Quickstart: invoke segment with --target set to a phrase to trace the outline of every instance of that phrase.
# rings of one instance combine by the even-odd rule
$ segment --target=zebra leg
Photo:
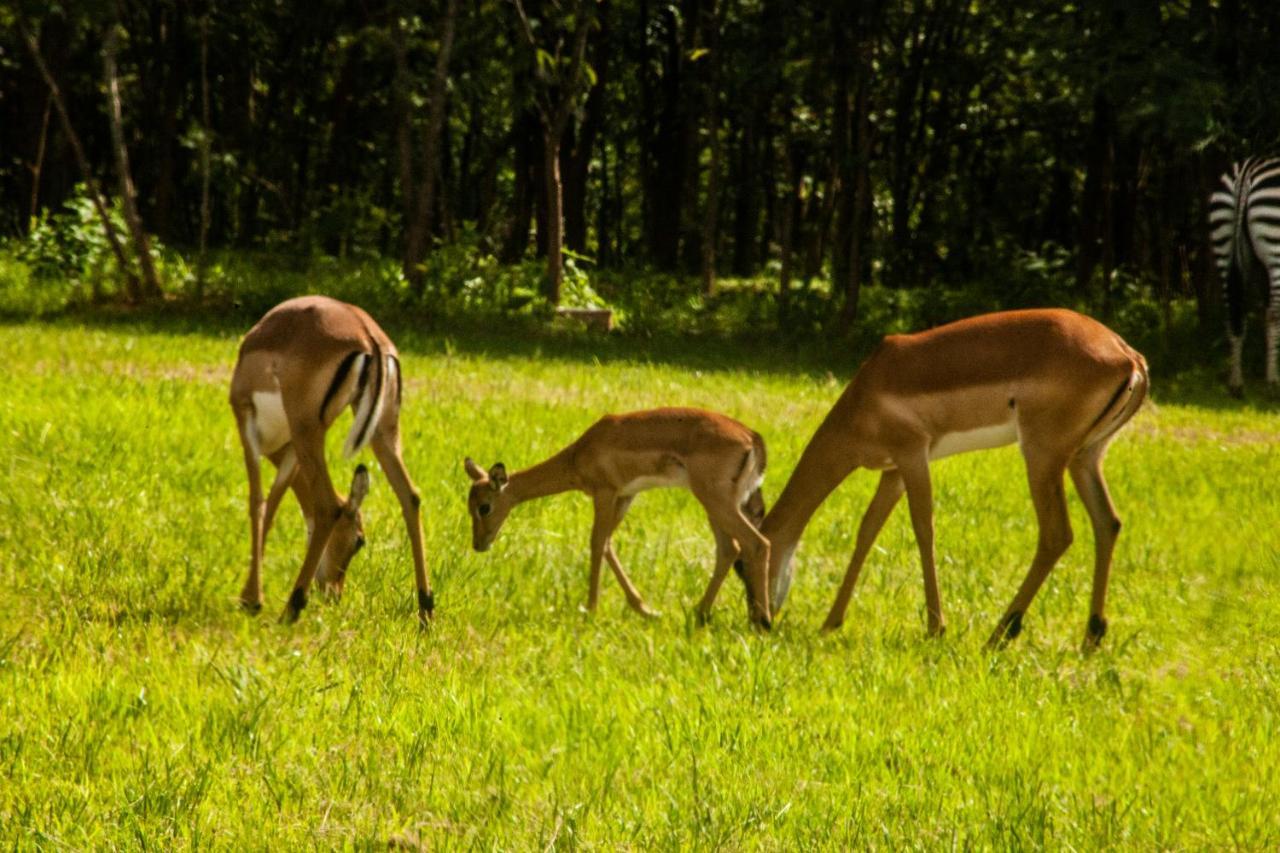
[[[1242,353],[1244,337],[1244,329],[1237,334],[1229,328],[1228,335],[1230,350],[1230,358],[1228,387],[1231,395],[1238,398],[1243,397]]]
[[[1266,330],[1266,381],[1273,391],[1280,386],[1280,375],[1277,371],[1277,350],[1280,343],[1280,267],[1274,267],[1269,270],[1270,286],[1268,302],[1265,316]]]
[[[1226,275],[1224,296],[1227,309],[1227,333],[1230,350],[1228,389],[1231,395],[1237,398],[1243,398],[1242,352],[1246,329],[1245,322],[1245,292],[1242,273],[1237,263],[1231,263]]]

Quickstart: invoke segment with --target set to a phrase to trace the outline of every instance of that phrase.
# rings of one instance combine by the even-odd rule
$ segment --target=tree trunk
[[[536,114],[527,108],[515,119],[512,135],[514,146],[513,161],[514,181],[511,222],[500,257],[503,262],[510,264],[520,262],[528,248],[531,222],[534,216],[535,197],[542,196],[534,177],[542,171],[535,168],[541,136]]]
[[[547,212],[546,221],[546,244],[547,260],[545,285],[547,298],[553,306],[559,306],[563,273],[563,202],[559,160],[560,138],[554,123],[548,122],[551,126],[545,127],[543,135],[545,192]]]
[[[412,120],[409,102],[410,74],[407,61],[407,48],[403,31],[398,24],[395,29],[396,93],[401,115],[397,132],[397,144],[401,163],[400,168],[406,218],[404,255],[402,265],[404,275],[415,295],[421,298],[425,285],[422,266],[433,231],[436,209],[436,195],[440,174],[440,147],[445,115],[449,65],[457,19],[458,0],[448,0],[443,19],[440,23],[440,39],[432,80],[428,91],[426,124],[416,170],[414,166]]]
[[[116,64],[120,27],[116,24],[110,24],[103,48],[104,75],[108,94],[111,136],[119,179],[125,220],[130,232],[142,277],[142,287],[138,293],[129,295],[135,301],[157,297],[161,291],[158,277],[151,258],[149,240],[138,212],[136,194],[131,175],[127,149],[123,128],[123,119]]]
[[[604,124],[606,92],[608,84],[609,54],[613,48],[608,27],[608,0],[603,0],[596,16],[601,23],[593,50],[596,79],[588,94],[583,110],[584,119],[572,134],[569,144],[563,144],[561,163],[564,204],[564,243],[573,251],[586,254],[588,250],[588,229],[587,204],[589,169],[600,131]]]
[[[51,89],[43,111],[40,131],[38,139],[36,156],[31,168],[32,178],[28,221],[26,227],[29,232],[35,222],[38,212],[39,192],[48,136],[48,131],[53,103],[53,94]]]
[[[709,62],[706,91],[707,99],[707,123],[709,139],[709,157],[705,207],[702,225],[701,246],[701,261],[704,295],[709,298],[716,296],[717,286],[716,274],[719,204],[719,178],[721,154],[721,134],[719,112],[720,61],[719,48],[720,11],[716,0],[711,0],[707,12],[708,22],[706,43],[709,53],[705,61]]]
[[[20,21],[18,27],[40,73],[48,87],[62,126],[103,229],[107,242],[111,249],[126,284],[126,292],[131,293],[138,291],[138,282],[129,264],[119,237],[112,223],[97,181],[90,165],[79,137],[73,126],[58,84],[45,62],[36,39]]]
[[[208,14],[201,19],[201,106],[202,126],[200,146],[201,185],[200,216],[196,278],[196,300],[203,301],[205,284],[207,253],[207,240],[210,223],[211,143],[210,112],[210,99],[208,69]]]

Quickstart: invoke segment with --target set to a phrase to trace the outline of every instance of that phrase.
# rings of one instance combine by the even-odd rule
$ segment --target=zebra
[[[1241,360],[1249,288],[1256,285],[1265,292],[1266,380],[1273,389],[1280,387],[1280,377],[1277,373],[1277,347],[1280,342],[1280,158],[1254,158],[1236,162],[1221,178],[1222,187],[1211,195],[1209,209],[1212,246],[1217,266],[1223,278],[1230,352],[1229,390],[1235,397],[1243,396],[1243,380]]]

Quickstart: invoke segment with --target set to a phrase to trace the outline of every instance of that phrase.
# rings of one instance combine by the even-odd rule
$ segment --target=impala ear
[[[365,465],[361,464],[355,469],[347,505],[348,510],[352,512],[358,511],[370,488],[370,475]]]
[[[501,490],[507,485],[508,479],[507,473],[503,462],[497,462],[491,468],[488,474],[489,480],[497,489]]]
[[[482,481],[486,476],[482,468],[469,457],[464,458],[464,469],[473,481]]]

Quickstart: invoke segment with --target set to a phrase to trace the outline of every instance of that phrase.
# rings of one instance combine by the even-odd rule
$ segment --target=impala
[[[1145,359],[1104,325],[1071,311],[1051,309],[1005,312],[974,317],[917,334],[888,336],[862,366],[808,444],[796,468],[759,530],[771,543],[770,580],[775,609],[783,605],[791,582],[791,559],[808,520],[833,489],[858,467],[881,471],[879,484],[859,527],[853,556],[823,628],[839,628],[860,570],[881,527],[905,490],[921,558],[929,633],[936,635],[945,630],[934,559],[930,462],[949,455],[1017,443],[1023,455],[1039,529],[1038,545],[1029,572],[988,642],[998,646],[1020,634],[1023,615],[1050,571],[1072,541],[1062,481],[1068,470],[1090,517],[1095,536],[1095,568],[1085,648],[1095,647],[1108,629],[1104,611],[1112,554],[1120,526],[1101,468],[1108,443],[1137,411],[1150,387]]]
[[[472,481],[468,499],[475,551],[488,551],[512,508],[526,501],[572,490],[584,492],[593,500],[594,515],[591,536],[588,612],[597,607],[602,560],[607,560],[631,607],[642,615],[654,616],[626,574],[612,546],[612,535],[640,491],[661,487],[687,487],[705,508],[716,542],[716,562],[712,579],[695,612],[705,622],[727,572],[741,554],[745,566],[736,566],[747,588],[749,618],[767,628],[768,603],[766,576],[769,544],[756,529],[765,511],[761,488],[766,462],[765,444],[758,434],[728,416],[696,409],[668,408],[603,417],[567,447],[538,465],[508,475],[501,461],[485,471],[468,457],[463,464]]]
[[[256,614],[262,607],[261,565],[265,540],[284,492],[293,488],[309,528],[306,553],[282,618],[294,622],[307,602],[308,589],[314,580],[323,588],[340,594],[350,560],[364,543],[360,506],[369,486],[369,475],[363,464],[357,468],[346,500],[334,490],[324,455],[325,434],[344,408],[351,407],[355,416],[343,449],[347,457],[370,444],[400,502],[412,549],[421,622],[426,625],[434,606],[423,550],[418,494],[403,463],[398,422],[401,400],[401,375],[397,350],[375,321],[363,309],[325,297],[311,296],[287,300],[269,311],[243,338],[231,384],[230,403],[236,419],[249,481],[249,513],[251,525],[251,565],[239,599],[246,610]],[[260,458],[265,455],[276,465],[276,476],[264,502],[260,478]]]

